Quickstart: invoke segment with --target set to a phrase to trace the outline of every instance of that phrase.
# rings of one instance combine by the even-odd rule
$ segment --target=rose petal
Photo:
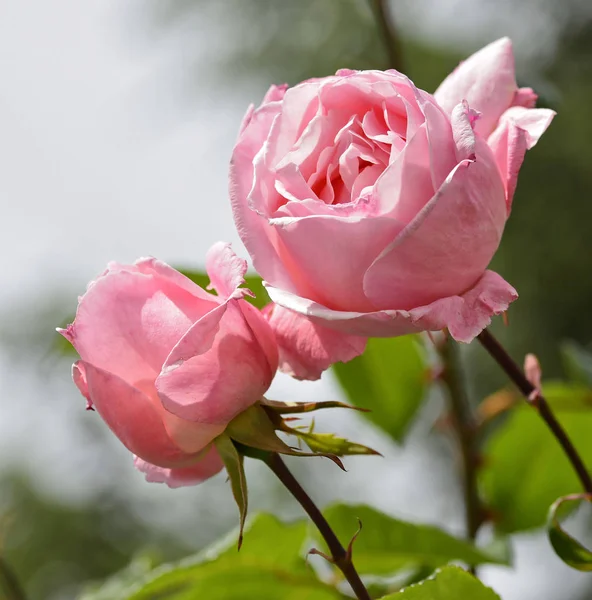
[[[210,287],[216,290],[220,298],[225,299],[232,298],[239,298],[245,295],[253,295],[247,288],[238,289],[245,282],[244,277],[247,271],[247,264],[246,260],[239,258],[233,251],[229,243],[219,242],[211,247],[206,256],[206,270],[210,279]]]
[[[265,356],[269,367],[268,375],[270,382],[278,368],[278,348],[275,335],[267,321],[263,311],[259,311],[256,307],[246,302],[240,302],[238,305],[246,322],[252,333],[253,337],[257,342]]]
[[[313,322],[302,315],[277,305],[271,304],[265,313],[275,334],[280,350],[280,370],[298,379],[313,380],[319,379],[322,373],[336,362],[346,362],[363,353],[368,339],[362,337],[346,335]]]
[[[295,288],[284,268],[272,240],[274,233],[267,223],[267,219],[249,206],[248,199],[254,180],[254,160],[264,145],[274,120],[281,110],[281,103],[276,102],[262,106],[254,112],[249,123],[240,137],[233,151],[230,167],[229,190],[234,220],[240,237],[252,258],[256,270],[265,278],[289,289]]]
[[[78,361],[78,368],[83,370],[87,382],[89,395],[97,411],[113,432],[130,451],[151,463],[164,467],[182,466],[191,462],[195,455],[184,452],[172,441],[163,424],[158,405],[145,393],[129,385],[122,379],[85,361]],[[210,439],[204,442],[199,450],[209,443]],[[160,407],[160,412],[165,411]]]
[[[429,162],[431,173],[431,178],[433,190],[438,190],[452,170],[458,162],[456,158],[455,147],[450,122],[448,118],[438,106],[433,101],[426,101],[422,98],[421,106],[425,116],[427,138],[429,150]]]
[[[463,101],[454,108],[451,115],[451,125],[455,148],[456,162],[458,163],[464,160],[475,160],[475,151],[476,140],[473,128],[473,123],[475,118],[472,114],[467,102]]]
[[[514,193],[516,188],[518,175],[527,149],[527,134],[525,130],[521,129],[511,122],[506,122],[500,125],[490,137],[488,141],[493,153],[505,187],[508,216],[511,209]]]
[[[540,138],[549,126],[556,114],[555,112],[549,109],[531,109],[518,106],[507,109],[500,119],[500,126],[507,122],[513,123],[527,133],[527,149],[534,147]]]
[[[218,300],[213,296],[201,299],[168,277],[164,277],[157,273],[142,273],[135,270],[126,271],[121,270],[110,272],[96,280],[81,299],[74,324],[69,327],[66,334],[82,358],[98,367],[121,377],[132,385],[137,381],[156,377],[170,351],[195,321],[218,304]]]
[[[345,334],[369,337],[392,337],[425,331],[435,331],[448,328],[453,338],[462,342],[470,342],[490,323],[492,316],[505,312],[511,302],[517,298],[517,292],[498,275],[487,270],[475,286],[460,296],[452,296],[440,299],[428,305],[410,310],[386,310],[364,313],[335,311],[314,302],[284,291],[268,286],[269,294],[274,303],[307,316],[314,322],[334,329]]]
[[[434,95],[440,106],[449,114],[460,101],[466,100],[472,108],[480,112],[482,116],[475,126],[475,131],[486,138],[493,130],[503,112],[511,106],[518,90],[515,79],[515,70],[512,44],[509,38],[502,38],[481,49],[459,65],[440,85]]]
[[[224,426],[238,414],[260,399],[269,386],[272,378],[268,357],[255,337],[236,302],[245,302],[240,300],[230,300],[226,305],[226,310],[213,317],[211,313],[195,324],[179,344],[183,349],[174,349],[156,381],[156,388],[165,408],[185,420]]]
[[[396,159],[383,173],[377,180],[372,193],[373,200],[377,203],[381,215],[386,216],[396,222],[399,231],[408,224],[432,197],[434,193],[429,162],[430,155],[428,141],[427,129],[424,124],[406,145]]]
[[[300,294],[338,309],[344,302],[361,310],[370,310],[374,308],[365,295],[361,285],[363,275],[381,251],[403,226],[394,220],[384,217],[343,217],[316,215],[310,217],[278,219],[272,221],[283,246],[282,259],[295,280]]]
[[[80,364],[80,361],[78,361],[72,365],[72,377],[75,384],[81,393],[87,400],[86,410],[94,410],[92,400],[89,394],[87,381],[83,365]]]
[[[169,280],[179,287],[200,299],[211,303],[216,301],[215,297],[203,289],[190,279],[175,269],[164,262],[152,257],[138,259],[132,267],[126,266],[123,270],[130,270],[134,268],[141,273],[149,275],[153,274]]]
[[[163,468],[149,463],[138,457],[134,457],[134,466],[141,472],[145,474],[146,481],[157,483],[165,483],[168,487],[173,488],[196,485],[210,478],[220,472],[225,467],[219,455],[214,446],[210,446],[206,454],[202,457],[193,465],[180,468]]]
[[[371,302],[379,309],[409,309],[431,303],[440,298],[454,295],[473,286],[482,275],[498,247],[506,220],[506,208],[504,187],[492,153],[483,140],[478,137],[476,146],[477,156],[475,162],[465,161],[459,164],[436,194],[411,222],[379,256],[368,270],[364,278],[364,291]]]
[[[488,139],[488,144],[491,148],[505,185],[508,215],[511,208],[513,197],[517,183],[518,174],[527,150],[533,147],[549,125],[555,114],[552,110],[544,109],[530,109],[519,107],[514,107],[507,110],[502,117],[498,126]]]
[[[533,108],[536,104],[538,96],[532,88],[527,87],[523,88],[519,88],[512,102],[512,106],[521,106],[527,108]]]

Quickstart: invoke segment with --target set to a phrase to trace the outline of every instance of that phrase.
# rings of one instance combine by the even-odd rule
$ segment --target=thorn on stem
[[[351,563],[353,552],[353,547],[354,543],[362,530],[363,524],[362,526],[362,521],[358,518],[357,517],[358,523],[358,529],[350,541],[347,548],[346,553],[346,560]]]
[[[318,555],[325,559],[327,561],[332,564],[336,564],[335,563],[334,559],[330,556],[321,551],[316,548],[311,548],[307,554],[307,560],[309,555]]]

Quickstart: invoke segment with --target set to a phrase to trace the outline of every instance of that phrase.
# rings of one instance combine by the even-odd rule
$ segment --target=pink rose
[[[498,247],[510,210],[518,173],[526,150],[533,146],[553,119],[553,111],[533,108],[536,98],[534,91],[516,86],[511,41],[503,38],[479,51],[456,69],[432,95],[417,88],[407,77],[395,71],[340,71],[334,76],[309,80],[294,87],[272,86],[259,108],[247,111],[231,160],[230,187],[234,217],[242,239],[252,257],[255,268],[267,282],[269,294],[278,307],[273,313],[280,324],[284,348],[317,348],[319,344],[303,342],[304,328],[286,327],[281,307],[299,313],[317,324],[351,336],[396,336],[418,331],[448,329],[456,340],[468,342],[487,326],[492,316],[503,312],[517,296],[516,291],[497,274],[486,269]],[[337,347],[336,336],[327,347]]]
[[[206,292],[186,277],[164,263],[151,258],[138,260],[134,265],[110,264],[107,270],[88,286],[86,293],[80,298],[75,322],[61,332],[75,347],[81,358],[73,367],[73,378],[79,389],[125,446],[136,455],[135,464],[150,481],[166,482],[171,487],[196,484],[222,470],[223,464],[212,443],[234,417],[258,401],[269,387],[278,365],[277,348],[273,333],[260,312],[242,298],[249,291],[238,287],[244,282],[246,262],[236,257],[228,245],[219,242],[211,248],[207,257],[207,271],[217,296]]]

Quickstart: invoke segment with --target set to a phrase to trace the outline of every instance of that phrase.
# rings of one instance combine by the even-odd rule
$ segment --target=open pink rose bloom
[[[247,264],[234,255],[227,244],[217,243],[207,254],[207,270],[217,295],[208,293],[177,271],[156,259],[141,259],[131,266],[112,263],[100,277],[91,283],[80,300],[74,323],[61,332],[74,346],[81,358],[73,367],[73,378],[79,389],[125,446],[136,455],[135,464],[150,481],[166,482],[171,487],[195,484],[219,472],[224,466],[212,443],[234,417],[261,399],[273,379],[278,363],[277,349],[273,332],[259,311],[241,298],[249,291],[241,288]]]
[[[349,359],[364,347],[350,336],[387,337],[427,330],[448,329],[455,340],[469,342],[487,326],[492,316],[503,312],[518,295],[511,285],[487,268],[498,247],[510,211],[518,174],[526,150],[534,146],[555,115],[551,110],[533,108],[537,97],[530,88],[517,88],[511,42],[504,38],[478,51],[454,71],[432,95],[418,88],[398,71],[340,71],[334,76],[309,80],[292,88],[273,86],[259,108],[247,111],[232,158],[230,187],[234,216],[240,234],[276,305],[273,315],[286,348],[308,348],[315,346],[300,338],[307,334],[281,313],[286,308],[305,317],[317,326],[332,328],[334,336],[346,334]],[[301,361],[292,371],[307,371]]]

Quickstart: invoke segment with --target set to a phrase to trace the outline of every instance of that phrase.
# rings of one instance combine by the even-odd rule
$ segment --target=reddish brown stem
[[[359,600],[371,600],[371,596],[364,585],[352,562],[351,554],[341,544],[327,521],[319,509],[294,477],[278,454],[270,453],[265,462],[291,494],[297,500],[316,526],[327,544],[331,555],[331,562],[339,568],[349,583]]]
[[[592,479],[581,457],[566,432],[558,421],[544,396],[526,377],[522,370],[493,335],[486,328],[478,337],[479,341],[515,384],[529,403],[535,408],[557,440],[571,463],[582,484],[584,490],[588,493],[592,493]]]

